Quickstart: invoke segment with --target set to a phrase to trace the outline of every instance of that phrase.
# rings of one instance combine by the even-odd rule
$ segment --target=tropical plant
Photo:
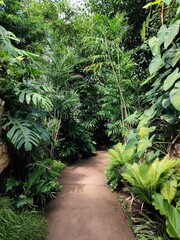
[[[177,188],[177,181],[176,177],[178,172],[177,167],[180,163],[178,159],[171,160],[170,161],[168,157],[165,157],[161,160],[157,159],[152,162],[153,163],[148,164],[145,162],[140,162],[139,164],[135,163],[133,165],[129,164],[126,165],[126,169],[122,174],[122,176],[131,186],[127,188],[138,198],[142,201],[151,204],[152,200],[152,194],[155,192],[161,192],[165,199],[169,201],[173,200],[176,194]]]
[[[151,213],[148,211],[145,212],[147,213],[140,212],[139,211],[138,216],[132,217],[132,221],[134,222],[133,229],[137,239],[140,240],[168,240],[170,236],[166,236],[165,232],[166,232],[163,226],[164,226],[164,221],[158,215]]]
[[[153,197],[152,195],[153,200],[152,204],[153,204],[156,210],[159,210],[160,214],[166,217],[166,228],[167,232],[171,238],[172,237],[174,239],[180,239],[180,229],[179,225],[180,219],[180,211],[172,205],[165,199],[164,199],[162,195],[157,193],[154,193]]]
[[[25,178],[24,182],[15,180],[12,177],[6,180],[6,193],[12,197],[16,202],[17,209],[18,208],[27,207],[36,207],[44,205],[49,198],[54,198],[55,196],[55,192],[59,190],[60,190],[61,187],[57,180],[57,178],[60,174],[60,173],[65,166],[64,164],[58,161],[49,159],[46,159],[42,161],[36,161],[35,163],[29,164],[28,176]]]
[[[108,151],[110,158],[110,162],[107,167],[105,172],[107,179],[107,181],[110,186],[113,190],[118,188],[120,186],[122,177],[121,174],[122,174],[124,170],[124,165],[125,167],[127,163],[129,163],[133,154],[133,149],[131,149],[127,151],[125,150],[126,148],[126,144],[123,144],[119,143],[116,145]]]
[[[44,240],[46,235],[46,222],[44,218],[39,214],[37,212],[31,211],[32,212],[26,211],[18,212],[14,210],[13,206],[13,202],[10,199],[2,197],[0,199],[0,239],[5,240],[16,240],[20,239],[29,240],[39,239],[40,240]]]

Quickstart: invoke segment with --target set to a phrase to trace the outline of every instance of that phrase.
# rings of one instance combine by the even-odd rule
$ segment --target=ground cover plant
[[[27,240],[31,240],[36,239],[41,240],[45,239],[46,231],[46,222],[43,217],[39,215],[35,212],[24,211],[20,213],[20,212],[15,211],[12,201],[8,198],[0,198],[0,239],[5,240],[5,239],[10,240],[23,239]]]

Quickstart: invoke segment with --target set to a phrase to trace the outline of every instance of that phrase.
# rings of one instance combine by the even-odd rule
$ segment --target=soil
[[[118,197],[116,193],[112,193],[106,183],[106,178],[104,174],[105,168],[108,163],[107,151],[101,151],[95,156],[77,163],[65,169],[62,174],[60,181],[63,187],[61,191],[57,195],[56,199],[52,200],[48,205],[46,209],[46,215],[48,222],[48,234],[47,239],[50,240],[134,240],[135,238],[129,226],[121,208],[118,202]]]

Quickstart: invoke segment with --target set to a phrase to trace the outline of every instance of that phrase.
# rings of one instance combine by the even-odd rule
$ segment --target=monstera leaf
[[[161,194],[156,193],[152,195],[153,201],[153,205],[154,205],[156,210],[159,210],[160,214],[165,216],[166,218],[166,227],[167,233],[168,233],[170,237],[180,239],[180,211],[178,211],[178,209],[173,206],[166,200],[165,200]]]
[[[33,126],[33,123],[30,121],[22,119],[15,119],[8,115],[7,115],[3,117],[3,121],[5,121],[6,122],[3,127],[4,130],[8,130],[7,135],[8,138],[15,147],[15,148],[19,150],[22,147],[24,147],[25,151],[31,151],[34,144],[34,146],[37,146],[39,143],[41,138],[36,129],[36,132],[32,130]]]
[[[38,106],[47,110],[48,111],[50,111],[52,108],[52,102],[47,97],[42,95],[42,93],[38,93],[33,91],[29,89],[25,89],[21,90],[17,88],[15,90],[16,95],[19,97],[19,101],[22,103],[27,102],[25,103],[30,104],[32,103],[36,106]]]

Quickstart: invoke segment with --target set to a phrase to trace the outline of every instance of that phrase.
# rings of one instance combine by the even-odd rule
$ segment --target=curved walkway
[[[48,223],[48,240],[134,240],[135,238],[129,227],[118,202],[117,194],[111,192],[106,183],[106,179],[103,173],[108,162],[107,153],[106,151],[101,151],[95,156],[69,167],[63,171],[60,181],[63,186],[62,190],[58,193],[57,198],[51,201],[47,207],[46,212]]]

